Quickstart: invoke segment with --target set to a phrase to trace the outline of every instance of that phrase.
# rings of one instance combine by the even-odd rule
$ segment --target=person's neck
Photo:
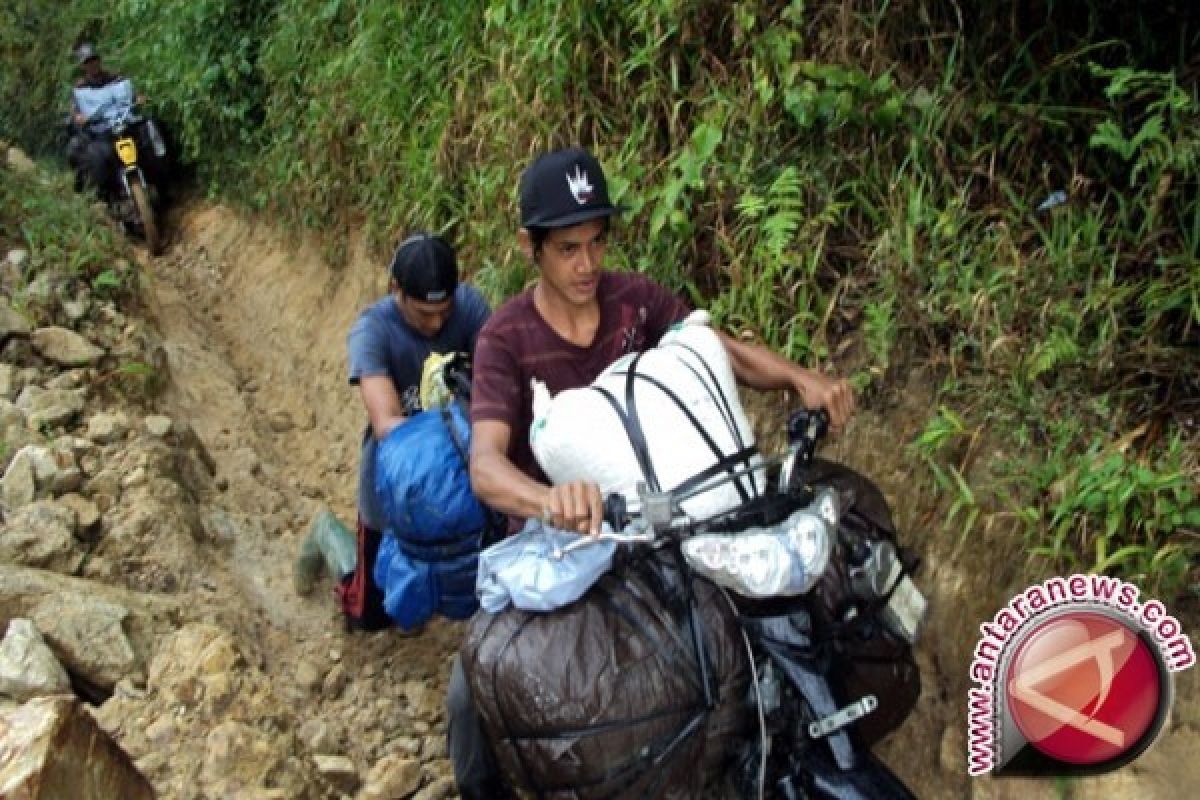
[[[533,290],[533,300],[535,308],[552,330],[565,340],[581,347],[587,347],[592,344],[599,326],[600,316],[600,308],[598,296],[594,296],[589,303],[581,305],[571,303],[565,298],[547,287],[547,285],[540,280]]]

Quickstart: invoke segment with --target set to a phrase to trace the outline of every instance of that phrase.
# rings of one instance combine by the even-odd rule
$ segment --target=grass
[[[536,151],[578,142],[591,147],[605,164],[614,196],[630,209],[614,236],[613,265],[646,271],[713,311],[722,322],[803,362],[850,374],[869,400],[924,363],[941,381],[929,425],[910,452],[941,488],[960,547],[995,513],[1016,515],[1025,525],[1032,571],[1084,566],[1133,577],[1166,593],[1198,592],[1195,498],[1170,487],[1198,482],[1195,420],[1200,411],[1200,214],[1196,12],[1116,0],[1050,4],[1037,21],[997,9],[977,9],[966,27],[952,4],[687,0],[537,3],[479,0],[447,5],[338,0],[85,1],[52,18],[33,0],[18,0],[0,29],[0,51],[15,68],[1,77],[0,134],[46,145],[38,109],[60,93],[70,68],[57,59],[74,36],[90,34],[148,90],[210,191],[261,212],[273,223],[320,231],[335,254],[351,233],[363,230],[382,257],[405,232],[420,227],[445,232],[492,300],[510,296],[532,277],[514,246],[516,178]],[[1003,443],[1004,463],[977,464],[985,439]],[[1039,212],[1043,198],[1063,190],[1067,203]]]

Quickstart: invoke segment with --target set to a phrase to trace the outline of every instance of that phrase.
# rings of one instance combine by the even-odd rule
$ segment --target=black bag
[[[677,551],[660,551],[638,556],[602,577],[580,600],[551,614],[531,613],[510,608],[496,615],[481,612],[473,618],[462,651],[463,665],[484,727],[509,784],[552,798],[652,797],[695,798],[719,775],[748,723],[748,672],[745,648],[735,614],[725,596],[709,582],[680,571]]]

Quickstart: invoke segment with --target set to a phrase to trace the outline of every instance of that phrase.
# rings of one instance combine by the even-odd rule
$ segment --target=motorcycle
[[[111,213],[131,235],[141,237],[153,255],[160,254],[164,243],[159,219],[160,191],[155,180],[148,179],[145,152],[148,148],[159,165],[167,155],[166,145],[156,124],[148,117],[139,112],[132,84],[128,79],[121,79],[107,86],[85,91],[76,89],[76,100],[87,119],[83,130],[92,140],[110,143],[117,157],[114,170],[99,189],[105,198]]]
[[[869,751],[871,745],[901,724],[916,703],[920,678],[912,653],[925,612],[925,600],[911,579],[918,560],[899,545],[884,496],[865,477],[813,455],[829,424],[825,413],[801,411],[789,418],[787,453],[767,462],[770,490],[717,517],[695,521],[681,511],[682,500],[764,466],[760,463],[701,481],[681,491],[652,492],[639,485],[639,503],[614,494],[605,499],[606,534],[575,539],[550,554],[552,561],[608,540],[619,546],[614,566],[581,601],[550,614],[490,618],[470,631],[463,653],[474,674],[469,678],[503,772],[509,781],[542,797],[695,796],[696,771],[727,776],[739,797],[907,800],[913,792]],[[529,657],[543,656],[535,630],[555,617],[596,613],[587,600],[596,594],[635,630],[650,630],[664,614],[678,621],[674,631],[654,627],[648,637],[683,677],[658,670],[645,681],[669,692],[671,680],[700,685],[696,714],[687,709],[648,707],[644,697],[627,704],[614,720],[587,706],[588,725],[562,725],[563,690],[538,677],[524,696],[513,680],[494,677],[512,668],[493,641]],[[610,692],[615,661],[592,673],[573,664],[563,683],[594,685]],[[631,637],[607,632],[593,638],[638,650]],[[532,706],[549,708],[539,718],[548,731],[529,733]],[[747,645],[742,653],[720,642],[722,626]],[[575,640],[575,658],[587,660],[588,636]],[[681,775],[692,784],[672,795],[666,786]],[[620,740],[615,733],[633,723],[642,730]],[[623,670],[636,669],[646,656],[628,657]],[[664,728],[662,721],[682,712],[684,721]],[[738,670],[749,671],[749,680],[739,683]],[[712,600],[713,583],[725,599]],[[688,740],[703,742],[687,751]]]

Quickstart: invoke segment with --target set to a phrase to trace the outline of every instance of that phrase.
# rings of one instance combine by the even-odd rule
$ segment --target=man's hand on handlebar
[[[549,487],[543,502],[542,520],[557,528],[594,536],[599,535],[604,514],[604,504],[599,488],[595,483],[587,481],[576,481]]]
[[[809,370],[805,376],[805,385],[796,387],[803,398],[806,406],[811,410],[824,409],[828,412],[832,429],[839,433],[854,413],[856,405],[853,389],[847,380],[831,378]]]

